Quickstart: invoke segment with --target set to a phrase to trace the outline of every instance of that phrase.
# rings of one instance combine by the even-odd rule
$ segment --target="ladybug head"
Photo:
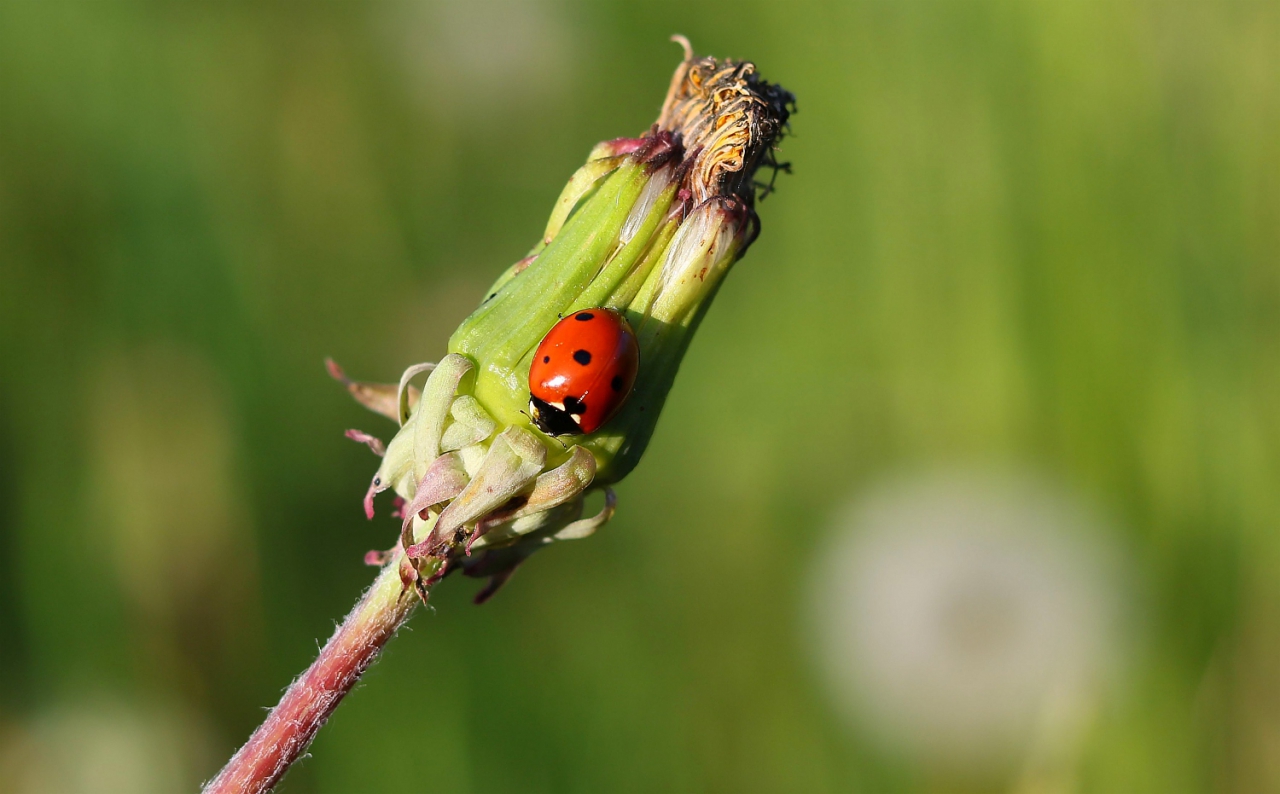
[[[582,402],[570,396],[562,403],[554,404],[532,396],[529,402],[529,415],[534,425],[542,432],[549,436],[555,437],[567,435],[577,435],[583,433],[579,418],[583,411]]]

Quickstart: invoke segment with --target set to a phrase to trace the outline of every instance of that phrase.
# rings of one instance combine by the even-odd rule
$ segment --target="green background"
[[[474,582],[449,579],[339,711],[283,791],[1246,791],[1280,791],[1280,110],[1280,5],[1273,2],[1061,2],[280,4],[9,2],[0,5],[0,789],[97,791],[192,790],[243,740],[371,578],[360,557],[393,541],[396,521],[365,522],[359,502],[377,461],[341,435],[350,426],[390,436],[390,425],[357,407],[323,372],[329,354],[356,377],[393,382],[406,365],[435,358],[488,283],[536,239],[561,187],[597,140],[641,132],[655,117],[680,52],[666,37],[682,31],[701,53],[750,59],[800,99],[782,155],[796,171],[760,208],[764,235],[729,277],[691,349],[645,461],[619,489],[619,516],[595,537],[538,554],[489,605],[470,606]],[[884,747],[834,710],[805,638],[805,594],[816,551],[841,504],[880,477],[941,466],[1032,470],[1099,506],[1127,560],[1142,645],[1067,757],[1035,781],[1008,770],[971,777]]]

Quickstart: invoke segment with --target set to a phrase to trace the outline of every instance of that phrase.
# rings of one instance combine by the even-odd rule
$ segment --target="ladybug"
[[[531,363],[529,378],[529,414],[536,428],[550,436],[556,436],[591,433],[600,428],[621,408],[632,390],[639,368],[639,347],[634,333],[620,312],[605,308],[591,308],[578,311],[560,320],[539,343]]]

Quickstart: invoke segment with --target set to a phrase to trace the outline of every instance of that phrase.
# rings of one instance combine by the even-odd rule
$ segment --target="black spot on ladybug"
[[[583,349],[579,349],[573,353],[573,359],[581,365],[585,366],[589,365],[592,359],[591,353]]]
[[[579,313],[574,316],[576,320],[585,322],[594,319],[595,316],[592,312],[579,312]]]
[[[623,386],[623,379],[621,375],[615,375],[611,381],[611,387],[613,391],[617,392],[622,390]]]
[[[585,403],[581,399],[570,396],[566,396],[563,401],[565,412],[572,415],[581,415],[585,414],[587,407]]]
[[[549,363],[550,361],[550,356],[544,356],[543,361],[543,363]]]

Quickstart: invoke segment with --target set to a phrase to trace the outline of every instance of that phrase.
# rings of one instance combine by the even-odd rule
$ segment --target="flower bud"
[[[645,135],[600,143],[561,193],[539,244],[503,274],[449,340],[449,354],[438,366],[420,365],[407,371],[398,388],[349,382],[335,365],[330,369],[364,405],[400,421],[403,428],[388,445],[365,502],[371,515],[373,495],[390,487],[405,501],[400,549],[406,553],[401,576],[425,597],[425,586],[456,566],[469,575],[492,577],[483,600],[533,551],[553,541],[587,536],[612,516],[615,498],[605,487],[606,507],[595,518],[581,519],[586,491],[617,482],[635,466],[646,447],[691,337],[727,271],[758,235],[755,174],[760,165],[786,169],[772,158],[795,100],[788,92],[759,78],[752,63],[694,57],[685,39],[685,59],[676,71],[657,123]],[[528,416],[530,366],[537,346],[562,317],[597,306],[612,309],[624,316],[636,336],[640,363],[635,385],[616,414],[595,432],[557,438],[543,434]],[[428,368],[432,371],[419,398],[408,381]],[[352,435],[380,450],[367,434]]]

